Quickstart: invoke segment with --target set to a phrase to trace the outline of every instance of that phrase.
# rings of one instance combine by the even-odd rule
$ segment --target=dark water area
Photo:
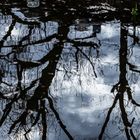
[[[0,140],[140,140],[140,46],[140,34],[139,3],[135,4],[127,2],[121,3],[118,1],[107,1],[108,3],[101,1],[97,2],[93,1],[82,1],[78,0],[74,3],[72,0],[64,1],[46,1],[30,0],[18,2],[16,0],[13,2],[4,1],[0,3]]]

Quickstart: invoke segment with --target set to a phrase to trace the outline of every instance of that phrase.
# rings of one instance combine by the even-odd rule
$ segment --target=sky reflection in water
[[[9,55],[9,60],[11,57],[12,62],[7,62],[6,58],[0,60],[2,71],[7,71],[2,78],[3,83],[1,83],[1,91],[4,92],[7,97],[17,93],[17,86],[19,83],[19,75],[17,75],[17,67],[16,63],[21,63],[21,61],[31,61],[36,63],[37,67],[26,68],[22,71],[21,78],[21,88],[25,89],[35,80],[41,78],[44,69],[52,62],[57,65],[55,75],[52,79],[52,82],[49,88],[48,93],[52,99],[59,116],[69,132],[73,137],[74,140],[85,140],[98,139],[104,123],[111,106],[116,99],[117,91],[120,92],[121,83],[117,88],[115,92],[111,93],[113,86],[117,84],[121,78],[119,78],[120,74],[120,64],[121,66],[120,57],[121,53],[120,50],[121,46],[120,37],[122,27],[120,21],[96,22],[93,24],[84,21],[84,27],[81,27],[75,22],[68,27],[69,31],[67,35],[67,41],[64,37],[60,40],[55,37],[47,42],[46,41],[35,44],[36,41],[42,40],[59,33],[59,23],[55,21],[49,21],[45,22],[40,22],[40,27],[31,27],[32,30],[29,39],[23,40],[22,44],[25,48],[21,49],[17,56],[16,60],[14,60],[13,54],[9,54],[22,38],[26,37],[30,32],[29,26],[20,23],[16,23],[11,33],[11,36],[7,37],[1,49],[1,55]],[[115,140],[126,139],[125,126],[131,130],[131,126],[127,126],[127,124],[121,117],[122,113],[120,107],[121,105],[117,102],[111,112],[109,121],[105,130],[103,138],[106,139],[111,139]],[[59,121],[51,111],[51,109],[47,109],[48,113],[47,114],[47,134],[48,140],[67,140],[68,138],[60,127]],[[139,108],[135,105],[131,104],[131,100],[129,101],[126,93],[124,91],[123,103],[126,109],[127,117],[124,115],[130,122],[135,118],[134,122],[132,124],[133,132],[138,140],[139,137]],[[129,84],[125,87],[130,86],[133,98],[136,102],[140,101],[139,91],[140,93],[139,84],[139,72],[129,70],[131,65],[126,66],[126,78]],[[128,46],[127,59],[130,64],[138,65],[137,69],[140,67],[139,60],[140,49],[138,44],[133,45],[133,39],[128,36]],[[61,46],[61,40],[65,44],[60,58],[55,60],[43,61],[43,57],[53,49],[59,42]],[[0,40],[4,37],[12,22],[12,17],[8,16],[6,20],[9,23],[5,24],[1,19],[2,28],[0,27],[1,32],[0,35]],[[32,139],[39,140],[39,136],[42,132],[42,128],[36,126],[29,136]],[[87,43],[95,43],[99,45],[99,48],[93,48],[87,45],[83,46],[79,43],[78,48],[73,45],[72,40]],[[33,88],[28,91],[29,96],[33,94],[37,87],[40,86],[39,81],[37,81]],[[9,127],[6,120],[6,122],[1,129],[2,133],[1,135],[6,135],[4,131]],[[98,25],[100,31],[94,34],[94,25]],[[22,129],[18,139],[23,140]],[[130,26],[127,31],[131,34],[133,33]],[[48,107],[50,102],[46,99],[46,106]],[[15,9],[13,11],[18,15],[22,15],[15,10]],[[139,27],[137,27],[137,34],[139,34]],[[120,103],[122,99],[118,96]],[[60,55],[56,53],[56,57]],[[55,73],[47,73],[50,75]],[[3,106],[5,105],[1,99]],[[10,139],[14,139],[12,135]],[[24,106],[21,111],[24,111]],[[89,36],[93,37],[88,38]]]

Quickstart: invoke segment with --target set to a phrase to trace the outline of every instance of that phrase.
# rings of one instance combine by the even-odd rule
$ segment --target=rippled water
[[[139,94],[140,90],[140,79],[139,75],[140,71],[140,48],[139,44],[140,26],[130,21],[124,21],[123,19],[113,16],[116,9],[108,5],[102,4],[102,6],[91,6],[87,8],[91,10],[92,16],[75,15],[76,9],[70,7],[67,12],[55,10],[51,11],[44,7],[40,11],[23,7],[1,8],[0,13],[0,85],[0,104],[1,108],[0,113],[0,140],[11,140],[15,139],[20,140],[47,140],[97,140],[116,140],[135,139],[139,140],[139,131],[140,125],[139,120],[140,116],[139,114],[140,98]]]

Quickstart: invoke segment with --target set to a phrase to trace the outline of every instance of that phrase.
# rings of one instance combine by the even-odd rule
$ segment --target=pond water
[[[140,26],[115,17],[110,17],[110,12],[114,12],[116,8],[103,4],[100,6],[93,6],[86,8],[92,10],[93,17],[73,15],[74,8],[70,8],[69,11],[61,16],[59,11],[51,11],[45,8],[40,11],[33,9],[13,7],[0,10],[0,109],[0,140],[90,140],[132,140],[130,139],[139,140],[140,138],[140,87],[140,45],[139,41],[140,33]],[[102,14],[106,18],[102,20]],[[99,13],[96,11],[99,7]],[[101,14],[99,19],[99,14]]]

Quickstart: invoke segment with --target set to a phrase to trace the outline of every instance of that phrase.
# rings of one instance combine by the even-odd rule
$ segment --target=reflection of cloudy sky
[[[101,26],[101,33],[97,36],[101,41],[100,56],[98,60],[95,59],[95,65],[98,77],[97,80],[92,73],[92,69],[87,61],[83,65],[85,67],[80,69],[80,78],[76,74],[71,76],[69,80],[62,79],[64,74],[65,73],[59,72],[58,73],[54,80],[55,86],[54,88],[52,85],[51,89],[53,96],[56,96],[57,100],[57,106],[62,118],[68,129],[71,133],[77,140],[92,139],[97,139],[106,115],[108,109],[112,104],[114,97],[111,92],[112,85],[116,84],[119,79],[119,44],[120,37],[119,35],[120,31],[120,26],[117,22],[116,24],[112,23],[108,23]],[[123,129],[123,125],[121,124],[120,113],[115,114],[120,110],[118,110],[118,104],[116,108],[113,112],[111,116],[112,120],[110,121],[106,130],[105,138],[110,139],[106,136],[109,135],[111,139],[117,140],[120,139],[125,139],[125,135],[120,132],[119,128]],[[139,83],[138,83],[133,86],[132,84],[133,90],[135,86],[136,93],[140,92],[138,87]],[[133,50],[135,53],[133,59],[135,60],[138,53],[137,48]],[[127,109],[129,113],[134,109],[131,104]],[[134,98],[140,99],[139,94],[135,94]],[[130,121],[134,115],[130,115]],[[137,125],[135,125],[134,129],[137,130]],[[87,72],[87,67],[90,69]],[[57,84],[61,82],[63,84]],[[59,138],[62,139],[64,138]]]
[[[39,28],[35,27],[32,29],[32,33],[30,38],[30,42],[34,42],[40,40],[42,40],[49,36],[54,35],[52,34],[57,33],[57,29],[58,25],[56,22],[49,21],[45,23],[40,23]],[[4,45],[7,46],[7,45],[11,45],[18,44],[19,40],[21,40],[23,37],[28,35],[29,31],[29,30],[27,25],[23,25],[18,23],[17,22],[14,28],[11,33],[11,36],[9,37],[8,38]],[[7,26],[5,26],[5,32],[10,28]],[[24,42],[23,43],[24,45]]]
[[[85,24],[82,26],[85,26],[85,30],[81,31],[79,31],[75,30],[75,26],[73,25],[74,26],[70,26],[70,31],[68,35],[69,38],[71,39],[80,38],[84,38],[91,35],[93,30],[93,26]],[[79,26],[80,26],[80,25],[79,24]]]
[[[2,24],[2,26],[0,26],[0,32],[1,30],[0,35],[0,39],[2,39],[2,38],[6,33],[8,29],[8,28],[10,25],[12,21],[12,17],[10,16],[6,16],[2,15],[1,11],[0,13],[0,17],[1,21],[0,19],[0,24]],[[5,22],[6,17],[8,20],[8,22]]]
[[[139,62],[140,58],[140,54],[139,56],[140,52],[140,47],[136,45],[135,44],[135,48],[134,46],[130,48],[130,53],[128,57],[129,62],[133,64],[134,64],[140,68],[140,60]]]
[[[25,61],[32,61],[34,62],[40,59],[50,51],[53,47],[53,46],[57,41],[55,38],[50,41],[50,42],[38,44],[39,45],[30,45],[24,46],[23,50],[18,55],[18,59]],[[58,25],[56,22],[49,21],[45,23],[40,23],[40,28],[33,28],[32,33],[30,40],[30,42],[34,42],[45,38],[54,34],[57,33],[57,29]],[[4,44],[5,46],[16,45],[19,41],[20,40],[27,35],[28,35],[29,31],[28,26],[17,23],[16,24],[14,28],[11,33],[11,36],[7,38],[7,39]],[[9,84],[15,85],[17,83],[16,66],[14,63],[14,60],[10,62],[3,60],[1,60],[1,67],[5,69],[10,73],[12,74],[6,74],[3,80]],[[42,66],[38,69],[33,69],[27,70],[24,72],[22,82],[25,82],[25,84],[29,84],[33,79],[37,78],[36,76],[38,72],[40,72],[44,66]],[[1,39],[6,33],[11,23],[10,19],[10,15],[9,17],[2,17],[5,18],[9,18],[9,23],[5,24],[3,24],[4,25],[1,33],[0,34]],[[5,55],[13,51],[12,48],[13,47],[2,47],[1,50],[1,54],[4,55]],[[11,59],[13,56],[14,55],[10,55]],[[2,24],[2,19],[0,22]],[[24,45],[24,42],[23,43]],[[26,42],[25,43],[26,45]]]
[[[51,93],[56,101],[56,107],[60,114],[61,119],[67,127],[67,128],[75,139],[76,140],[83,140],[96,139],[98,136],[107,113],[108,109],[112,104],[114,97],[112,93],[110,93],[112,86],[118,82],[119,76],[119,54],[120,26],[118,22],[113,22],[109,23],[103,23],[101,26],[101,33],[97,34],[96,40],[101,40],[101,46],[99,50],[99,58],[95,58],[95,56],[89,56],[94,64],[96,73],[97,73],[97,78],[95,78],[92,67],[89,62],[85,58],[81,57],[79,71],[76,70],[74,65],[69,65],[69,63],[74,63],[75,58],[69,54],[70,50],[70,46],[66,44],[62,57],[63,58],[59,63],[59,69],[62,70],[57,72],[52,85],[50,89]],[[49,50],[51,50],[56,40],[52,40],[52,41],[46,44],[41,44],[37,46],[28,46],[26,51],[20,54],[22,59],[24,55],[28,60],[32,60],[36,61],[43,57]],[[37,34],[42,35],[35,39],[38,39],[47,37],[57,32],[58,24],[55,22],[46,22],[45,25],[41,24],[41,29],[38,28],[34,30],[31,38],[33,41]],[[120,117],[117,117],[121,114],[117,114],[118,108],[116,108],[111,117],[115,120],[109,123],[106,133],[113,136],[117,134],[121,136],[113,139],[113,140],[124,139],[124,136],[119,134],[119,131],[115,131],[120,124],[114,124],[119,121]],[[71,26],[68,36],[71,39],[79,38],[83,38],[92,35],[92,26],[89,26],[86,31],[79,31],[75,32],[74,27],[75,26]],[[62,131],[55,132],[54,125],[49,124],[49,129],[48,140],[67,140],[67,138]],[[16,24],[16,28],[12,31],[13,40],[17,40],[24,33],[25,36],[28,32],[25,26],[21,26],[20,24]],[[23,81],[27,84],[31,81],[28,80],[33,80],[37,77],[34,76],[37,75],[37,69],[32,69],[30,70],[26,70]],[[129,61],[133,63],[139,64],[139,58],[140,50],[138,47],[134,47],[132,55],[129,57]],[[140,84],[138,75],[134,75],[138,82],[132,84],[133,89],[135,92],[134,96],[138,102],[140,99],[139,92],[139,88]],[[63,67],[67,66],[67,69],[71,69],[67,76]],[[33,54],[28,57],[27,52],[28,49]],[[11,73],[14,73],[14,66],[11,66]],[[8,52],[5,48],[2,52]],[[8,45],[8,39],[7,41],[5,45]],[[16,29],[20,27],[20,31]],[[46,30],[43,30],[46,25]],[[70,51],[75,51],[74,48]],[[86,47],[85,51],[89,49]],[[68,54],[71,56],[67,58]],[[38,139],[36,135],[36,139],[39,140]],[[47,35],[44,33],[47,32]],[[66,54],[66,56],[63,55]],[[129,72],[128,75],[129,78]]]
[[[119,36],[118,27],[116,30],[116,25],[112,26],[108,24],[103,24],[101,30],[101,34],[98,34],[98,40],[101,36],[102,45],[100,49],[100,57],[97,59],[93,58],[95,65],[98,78],[94,77],[93,71],[88,61],[85,61],[81,64],[85,66],[79,70],[79,73],[73,75],[68,79],[64,79],[65,72],[58,72],[54,80],[55,87],[51,86],[51,92],[57,99],[57,106],[62,118],[68,129],[71,133],[77,140],[91,139],[97,139],[102,125],[104,121],[105,114],[104,113],[111,105],[113,100],[113,96],[110,92],[113,84],[117,83],[118,79],[118,52],[119,46],[114,45],[114,37],[116,41],[119,40]],[[105,36],[107,38],[102,38],[102,32]],[[104,29],[110,29],[109,33],[106,32],[109,31]],[[70,70],[73,71],[75,70]]]
[[[66,125],[70,130],[74,136],[78,135],[83,138],[82,139],[90,137],[95,138],[93,137],[97,137],[98,134],[104,119],[104,116],[102,111],[108,108],[111,104],[112,98],[113,100],[111,93],[110,95],[111,86],[108,85],[104,83],[104,79],[101,78],[101,77],[96,80],[93,77],[92,81],[90,75],[86,74],[88,75],[81,75],[81,85],[79,84],[78,77],[73,78],[72,82],[70,81],[62,81],[63,83],[61,88],[61,90],[59,86],[58,88],[61,91],[57,91],[57,95],[59,100],[57,105],[60,111],[61,115],[61,117],[64,121]],[[60,76],[59,83],[61,80],[60,80],[62,75],[62,73]],[[89,78],[90,82],[87,82]],[[51,91],[55,94],[55,91]],[[77,139],[79,139],[78,136]]]
[[[114,39],[114,37],[118,36],[120,32],[119,33],[120,29],[120,23],[117,22],[119,21],[113,22],[115,21],[111,22],[103,23],[101,26],[101,33],[97,36],[101,39],[109,39],[107,40],[111,39],[112,41],[110,42],[114,43],[117,41],[114,42],[113,38]],[[118,39],[116,38],[115,38],[116,41]]]

